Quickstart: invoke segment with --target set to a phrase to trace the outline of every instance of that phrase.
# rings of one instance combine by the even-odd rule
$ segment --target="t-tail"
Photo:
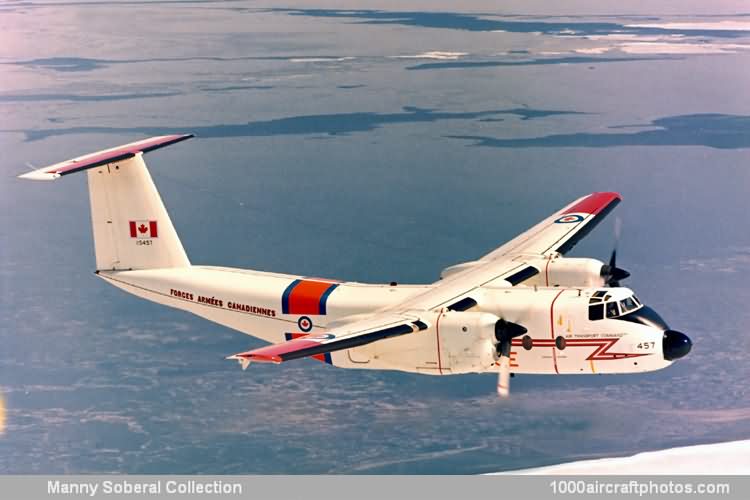
[[[142,154],[191,138],[192,134],[154,137],[82,156],[23,174],[19,178],[35,180],[55,180],[70,174],[87,171],[97,271],[110,270],[127,270],[186,267],[191,265],[145,164]]]

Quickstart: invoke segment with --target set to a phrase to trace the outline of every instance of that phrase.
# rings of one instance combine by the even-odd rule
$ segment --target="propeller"
[[[609,287],[619,287],[621,281],[629,277],[630,274],[627,270],[617,267],[616,263],[617,249],[619,243],[621,232],[621,220],[619,217],[615,219],[615,241],[611,255],[608,264],[604,264],[601,269],[600,275],[604,280],[605,285]]]
[[[513,338],[523,335],[527,332],[527,329],[521,325],[501,319],[495,323],[495,336],[497,343],[495,347],[498,358],[499,371],[498,375],[497,390],[498,396],[502,398],[508,398],[510,390],[510,356],[511,342]]]

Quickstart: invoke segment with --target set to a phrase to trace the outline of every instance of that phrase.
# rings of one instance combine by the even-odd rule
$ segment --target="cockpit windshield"
[[[589,303],[589,320],[594,321],[606,318],[616,318],[642,307],[642,303],[638,300],[636,296],[632,295],[621,300],[616,300],[605,290],[600,290],[592,294]]]

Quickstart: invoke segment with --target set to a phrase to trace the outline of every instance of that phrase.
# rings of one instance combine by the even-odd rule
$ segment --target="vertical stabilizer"
[[[109,164],[88,170],[88,180],[97,270],[149,269],[154,268],[182,267],[190,265],[182,245],[142,157],[140,153],[132,158],[121,162]]]
[[[83,156],[23,174],[21,178],[36,180],[54,180],[66,175],[87,170],[97,270],[122,270],[185,267],[190,265],[184,250],[143,159],[143,153],[188,139],[193,135],[171,135],[151,138]]]

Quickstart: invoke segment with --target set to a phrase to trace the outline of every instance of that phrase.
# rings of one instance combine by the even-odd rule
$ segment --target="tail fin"
[[[20,178],[36,180],[53,180],[72,173],[87,170],[97,270],[118,270],[187,267],[190,263],[144,162],[143,153],[191,138],[193,134],[155,137],[87,155],[36,170],[19,176]]]

